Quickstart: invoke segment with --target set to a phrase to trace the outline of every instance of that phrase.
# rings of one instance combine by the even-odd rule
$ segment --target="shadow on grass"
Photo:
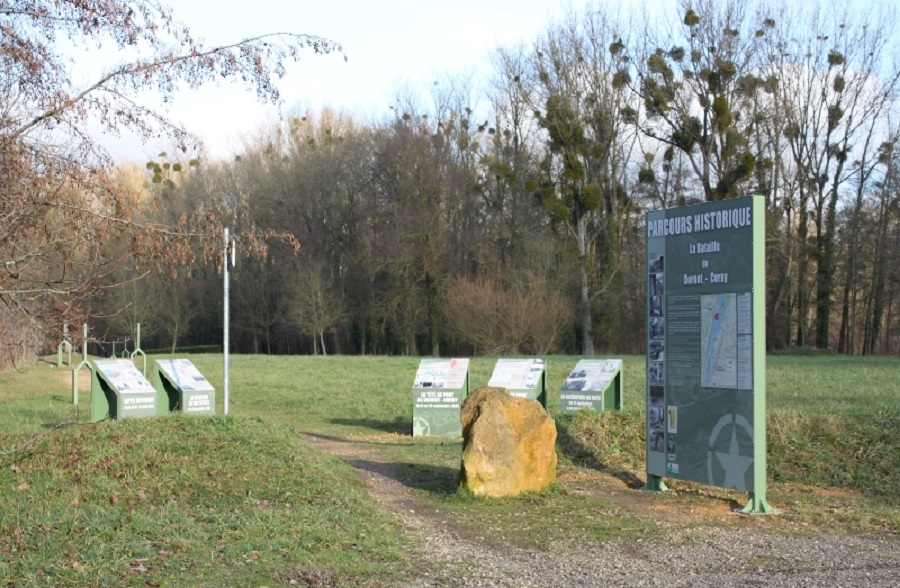
[[[448,467],[429,464],[405,462],[393,462],[389,463],[372,461],[360,459],[351,459],[346,462],[356,468],[389,478],[409,488],[424,491],[436,495],[447,496],[457,493],[458,470]]]
[[[380,432],[399,434],[411,434],[412,428],[412,424],[410,421],[400,418],[390,421],[386,421],[370,419],[331,418],[326,421],[332,424],[361,428],[365,428]]]
[[[300,433],[315,446],[322,447],[318,442],[323,441],[333,444],[341,444],[350,450],[340,449],[332,452],[354,468],[374,473],[397,482],[412,489],[417,489],[440,495],[448,495],[456,493],[458,470],[454,468],[425,463],[368,460],[363,457],[369,449],[362,449],[363,455],[354,456],[353,447],[367,446],[371,448],[394,446],[409,447],[408,443],[393,443],[378,441],[351,440],[319,433]]]
[[[620,480],[630,489],[641,489],[644,485],[645,481],[627,470],[610,466],[599,460],[592,450],[581,443],[574,437],[563,420],[559,418],[556,422],[557,430],[557,446],[559,451],[575,464],[604,472]]]

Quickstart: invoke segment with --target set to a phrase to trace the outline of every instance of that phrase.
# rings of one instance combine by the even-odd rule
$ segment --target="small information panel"
[[[507,389],[511,395],[533,400],[537,400],[546,408],[546,395],[545,360],[540,358],[528,358],[526,359],[499,359],[496,364],[492,375],[487,385],[494,387],[502,387]]]
[[[648,486],[658,485],[663,476],[750,492],[751,498],[745,512],[764,512],[769,508],[765,501],[765,279],[764,256],[765,203],[762,197],[747,197],[650,212],[647,216],[647,455]]]
[[[461,405],[468,394],[469,381],[468,376],[469,358],[438,359],[422,359],[416,373],[413,385],[413,436],[441,436],[456,437],[462,435],[460,416]]]
[[[565,413],[574,413],[586,407],[594,411],[622,410],[622,360],[614,359],[582,359],[577,364],[564,383],[560,391],[560,410]]]
[[[114,419],[137,417],[156,416],[165,412],[165,408],[160,398],[160,394],[129,359],[106,359],[93,361],[91,412],[92,418],[95,422],[107,417]]]
[[[164,359],[156,361],[156,387],[160,392],[164,392],[168,399],[168,410],[173,411],[180,411],[187,414],[204,415],[215,415],[215,389],[189,359]]]

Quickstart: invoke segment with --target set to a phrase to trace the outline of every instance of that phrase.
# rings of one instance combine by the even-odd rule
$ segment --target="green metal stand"
[[[773,515],[780,514],[780,511],[770,506],[767,502],[764,494],[761,496],[750,491],[749,496],[749,500],[743,509],[737,509],[734,511],[741,514],[754,515],[764,514]]]
[[[81,369],[85,367],[91,369],[89,362],[87,360],[87,352],[88,330],[86,322],[83,327],[82,352],[82,360],[78,365],[74,367],[72,374],[72,400],[74,405],[78,405],[78,396],[79,392],[78,387],[78,376]]]
[[[57,367],[62,367],[64,360],[64,349],[68,354],[68,365],[73,366],[72,362],[73,346],[69,340],[69,336],[68,323],[64,323],[63,341],[58,346],[58,356]]]
[[[664,482],[662,477],[657,476],[653,475],[648,475],[647,481],[641,489],[642,491],[653,492],[660,492],[667,491],[668,489]]]
[[[146,355],[141,348],[141,327],[140,323],[137,323],[137,327],[135,349],[130,355],[130,359],[134,362],[135,356],[139,354],[142,356],[143,362],[143,366],[142,373],[146,378],[147,359]]]

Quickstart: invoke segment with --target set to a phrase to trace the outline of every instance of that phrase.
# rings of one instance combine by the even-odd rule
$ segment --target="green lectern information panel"
[[[745,197],[647,213],[647,467],[649,490],[665,476],[750,492],[751,499],[744,512],[767,512],[765,501],[765,274],[764,261],[765,209],[763,197]]]
[[[445,436],[456,437],[462,435],[460,416],[461,405],[468,394],[468,358],[456,358],[452,359],[422,359],[416,373],[413,388],[413,436]]]
[[[156,361],[156,389],[165,393],[168,399],[168,410],[173,411],[180,411],[187,414],[202,415],[215,415],[215,389],[193,364],[189,359],[164,359]]]
[[[92,421],[99,421],[108,416],[113,419],[154,416],[165,413],[164,401],[159,393],[129,359],[108,359],[93,361],[92,380],[91,411]]]
[[[502,387],[507,389],[511,395],[539,401],[546,408],[546,395],[545,360],[540,358],[529,358],[527,359],[499,359],[496,364],[492,375],[487,385],[494,387]]]
[[[560,410],[565,413],[573,413],[585,408],[597,411],[622,410],[622,360],[614,359],[582,359],[577,364],[564,383],[560,390]]]

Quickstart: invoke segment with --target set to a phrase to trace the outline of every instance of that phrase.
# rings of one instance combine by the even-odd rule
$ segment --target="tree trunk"
[[[580,288],[580,301],[582,336],[582,354],[587,355],[594,355],[593,341],[589,282],[587,268],[587,245],[586,241],[587,223],[587,218],[584,216],[576,222],[576,238],[579,258],[578,265]]]
[[[864,348],[864,354],[874,354],[876,347],[882,321],[884,317],[885,297],[885,281],[887,258],[886,250],[888,245],[887,230],[889,212],[886,207],[882,207],[879,230],[879,237],[874,262],[872,292],[872,305],[871,320],[867,318],[866,333]]]
[[[438,316],[437,301],[438,296],[437,287],[431,276],[430,272],[426,272],[425,279],[428,328],[428,333],[431,346],[431,353],[433,357],[440,357]]]
[[[851,300],[850,292],[853,286],[850,267],[848,268],[844,288],[842,304],[842,312],[838,346],[838,353],[844,354],[853,355],[853,345],[849,342],[850,336],[850,330]]]
[[[801,191],[800,198],[798,232],[799,250],[798,261],[798,311],[796,345],[801,348],[807,345],[806,335],[808,308],[808,301],[806,289],[806,283],[808,278],[809,262],[807,251],[808,233],[808,196],[805,191]]]
[[[819,349],[827,349],[829,345],[831,298],[834,289],[835,257],[835,247],[837,236],[836,210],[838,198],[839,179],[844,165],[839,162],[834,172],[834,181],[830,191],[826,210],[825,225],[824,245],[820,244],[822,255],[819,261],[816,305],[817,309],[817,337],[816,344]],[[824,240],[820,230],[819,241]]]

